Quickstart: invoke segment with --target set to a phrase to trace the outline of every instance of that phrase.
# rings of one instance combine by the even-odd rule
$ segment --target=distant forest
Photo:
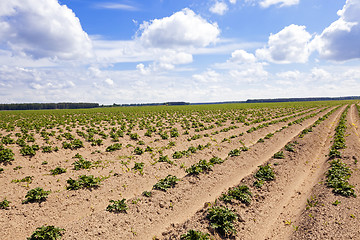
[[[37,110],[56,109],[73,109],[90,108],[94,108],[99,107],[99,103],[15,103],[11,104],[0,104],[0,110]]]
[[[314,101],[327,101],[350,100],[360,100],[360,96],[348,96],[346,97],[321,97],[299,98],[288,98],[266,99],[249,99],[245,101],[238,101],[216,102],[200,103],[178,102],[152,103],[123,104],[101,105],[97,103],[70,103],[72,102],[64,103],[20,103],[4,104],[0,104],[0,111],[5,110],[35,110],[58,109],[76,109],[87,108],[110,107],[122,107],[145,106],[166,106],[189,105],[195,105],[218,104],[243,103],[259,103],[282,102],[291,102]]]

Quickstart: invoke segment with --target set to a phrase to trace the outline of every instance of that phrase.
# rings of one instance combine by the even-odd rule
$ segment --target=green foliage
[[[180,239],[183,240],[210,240],[209,235],[209,234],[201,232],[202,231],[190,230],[185,234],[181,235]]]
[[[30,145],[26,145],[20,149],[20,153],[24,156],[32,156],[36,155],[36,150],[38,150],[39,149],[37,145],[29,146]]]
[[[144,150],[139,147],[137,147],[134,149],[134,153],[137,155],[140,155],[144,153]]]
[[[168,156],[166,155],[164,156],[160,156],[158,162],[166,162],[170,164],[174,164],[174,162],[170,160]]]
[[[81,175],[78,180],[74,180],[71,178],[67,180],[68,186],[67,185],[67,190],[76,190],[85,188],[90,189],[94,188],[98,188],[101,181],[102,180],[98,177],[94,177],[93,175],[85,176],[87,175]]]
[[[285,157],[283,151],[278,151],[280,152],[275,153],[273,156],[274,159],[284,159]]]
[[[15,179],[10,182],[18,183],[21,182],[25,182],[29,184],[31,184],[33,179],[33,176],[27,176],[22,179]]]
[[[2,150],[0,145],[0,163],[7,163],[5,164],[9,163],[14,160],[14,155],[15,155],[12,150],[12,149],[3,148]]]
[[[141,194],[146,197],[151,197],[152,195],[153,194],[149,191],[145,191]]]
[[[158,181],[153,187],[153,189],[164,191],[165,191],[166,193],[167,189],[175,187],[175,186],[180,179],[179,180],[176,176],[170,175],[167,176],[167,177]]]
[[[204,172],[208,172],[212,170],[212,166],[214,166],[209,162],[208,162],[205,160],[200,160],[199,162],[193,165],[184,171],[187,171],[185,172],[191,175],[197,175]]]
[[[118,213],[122,212],[126,213],[128,207],[125,201],[127,200],[125,199],[120,200],[114,201],[116,200],[110,200],[110,204],[107,206],[106,211]]]
[[[326,175],[327,177],[326,182],[328,187],[333,188],[333,193],[341,195],[347,197],[351,196],[356,197],[354,186],[350,185],[348,181],[351,175],[351,171],[349,167],[344,163],[343,163],[338,159],[330,162],[331,167],[328,171]]]
[[[209,162],[213,165],[217,164],[221,164],[225,161],[224,160],[218,157],[214,157],[210,159]]]
[[[5,136],[1,139],[1,143],[5,144],[6,145],[12,144],[15,143],[14,139],[11,138],[11,134]]]
[[[226,236],[231,236],[236,234],[236,230],[234,224],[235,222],[238,218],[237,214],[231,210],[225,207],[217,206],[212,206],[208,211],[207,218],[209,219],[210,223],[210,227],[216,230],[223,236],[228,237]]]
[[[88,169],[90,169],[92,166],[92,162],[84,159],[82,157],[78,160],[76,161],[71,165],[73,165],[75,170]]]
[[[72,140],[69,144],[68,142],[63,142],[62,144],[64,149],[68,149],[75,150],[79,148],[82,148],[83,147],[83,143],[82,141],[78,139],[76,139]]]
[[[266,139],[270,139],[273,135],[274,137],[274,133],[269,133],[263,138]]]
[[[179,159],[182,158],[184,154],[183,153],[182,151],[175,151],[173,155],[171,156],[175,159]]]
[[[228,156],[232,157],[235,156],[240,156],[241,150],[239,149],[235,149],[231,150],[228,154]]]
[[[147,146],[145,150],[145,152],[152,152],[153,150],[153,148],[149,146]]]
[[[275,179],[275,174],[269,164],[264,166],[259,166],[259,170],[257,172],[254,177],[258,180],[254,182],[254,186],[259,187],[261,187],[265,181],[271,181]]]
[[[106,148],[106,152],[110,152],[114,151],[119,150],[122,148],[122,144],[116,143],[112,145],[111,145]]]
[[[28,191],[25,197],[26,199],[22,202],[25,203],[40,202],[45,201],[48,196],[48,194],[52,191],[47,191],[43,190],[43,188],[38,187],[33,189],[32,189]]]
[[[60,239],[62,235],[65,230],[63,229],[52,226],[43,226],[38,228],[37,228],[27,240],[55,240]]]
[[[60,167],[55,167],[57,168],[51,170],[50,169],[51,175],[55,175],[53,176],[61,174],[66,172],[66,169]]]
[[[41,149],[42,147],[42,152],[45,153],[51,153],[53,151],[52,146],[42,146]]]
[[[0,209],[7,209],[9,206],[10,203],[12,203],[5,198],[4,200],[0,202]]]
[[[132,169],[136,171],[139,171],[141,175],[142,174],[143,174],[144,163],[142,162],[135,162],[135,164],[133,168]]]
[[[136,133],[130,133],[130,139],[133,140],[138,140],[140,138],[138,134]]]
[[[242,186],[235,187],[231,189],[229,189],[227,193],[222,195],[220,198],[220,200],[227,202],[231,202],[231,200],[235,199],[247,205],[249,205],[251,202],[252,194],[248,186],[244,185],[240,185]]]
[[[296,145],[292,143],[287,143],[289,144],[285,145],[285,150],[291,152],[295,152],[294,146]]]

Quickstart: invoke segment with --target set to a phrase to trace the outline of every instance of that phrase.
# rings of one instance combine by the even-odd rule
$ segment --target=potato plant
[[[37,228],[27,240],[54,240],[61,239],[62,234],[63,236],[64,229],[58,228],[54,226],[42,226],[38,228]]]
[[[116,200],[118,201],[112,200],[110,200],[110,204],[107,206],[106,211],[118,213],[122,213],[120,212],[126,213],[128,207],[126,203],[126,199],[121,199],[123,200]]]
[[[50,192],[51,191],[47,191],[43,190],[43,188],[38,187],[33,189],[32,189],[28,191],[25,197],[26,199],[22,202],[26,204],[26,203],[41,202],[45,201],[48,196]]]

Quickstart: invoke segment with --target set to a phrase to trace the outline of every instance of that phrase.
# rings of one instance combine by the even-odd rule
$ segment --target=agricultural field
[[[360,106],[358,101],[333,101],[323,102],[208,105],[104,108],[79,110],[15,111],[0,111],[0,239],[47,239],[43,236],[51,236],[56,239],[250,239],[360,239],[360,210],[359,201],[357,197],[360,185],[359,163],[360,155]]]

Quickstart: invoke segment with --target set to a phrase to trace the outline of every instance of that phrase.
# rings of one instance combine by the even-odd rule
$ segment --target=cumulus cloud
[[[311,52],[309,44],[312,37],[310,33],[305,30],[305,26],[300,26],[292,24],[292,25],[286,27],[279,32],[275,34],[271,34],[269,38],[267,46],[261,49],[256,50],[256,57],[260,59],[266,60],[271,62],[282,63],[306,63]]]
[[[85,57],[89,57],[91,54],[92,44],[87,34],[82,29],[79,19],[75,16],[74,12],[64,5],[60,5],[57,0],[2,0],[0,3],[0,42],[7,48],[20,55],[27,55],[37,59],[42,58],[65,59],[75,59]]]
[[[262,0],[259,4],[260,6],[265,8],[269,7],[273,5],[279,5],[279,7],[283,7],[295,5],[299,4],[299,1],[301,0]]]
[[[236,4],[237,0],[230,0],[228,1],[232,4]]]
[[[220,2],[216,1],[214,5],[210,7],[209,11],[215,14],[222,15],[223,15],[228,11],[228,7],[226,3],[224,2]]]
[[[343,61],[353,59],[360,58],[360,14],[360,1],[356,0],[347,0],[342,10],[339,10],[338,13],[339,19],[334,22],[328,27],[318,36],[316,36],[313,42],[313,47],[319,51],[320,57],[331,60],[339,61]]]
[[[176,48],[199,47],[205,47],[217,41],[220,31],[217,24],[208,22],[200,16],[194,13],[191,9],[186,8],[181,11],[175,13],[169,17],[167,17],[160,19],[155,19],[149,22],[144,21],[141,25],[138,33],[140,41],[146,46],[158,48]]]
[[[235,62],[248,63],[252,63],[256,61],[256,59],[254,55],[243,50],[234,50],[236,51],[232,52],[230,61]]]
[[[108,79],[105,79],[105,83],[110,86],[114,85],[114,81],[110,78],[106,78]]]

